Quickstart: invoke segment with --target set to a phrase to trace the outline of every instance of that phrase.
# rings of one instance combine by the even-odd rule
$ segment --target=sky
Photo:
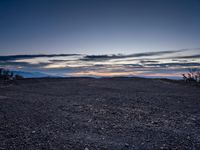
[[[82,76],[93,77],[101,77],[124,76],[131,77],[133,76],[157,78],[163,78],[180,79],[183,73],[188,72],[188,68],[193,68],[200,69],[200,48],[196,49],[184,49],[169,51],[148,52],[142,53],[127,54],[97,55],[75,54],[65,54],[27,55],[0,56],[0,67],[12,70],[18,71],[17,73],[26,77],[42,77],[46,76],[57,77],[78,77]],[[33,73],[31,75],[26,73]]]
[[[56,75],[69,76],[110,76],[121,75],[128,76],[132,75],[165,76],[175,76],[181,73],[187,67],[199,67],[200,41],[200,0],[0,0],[0,67],[21,71],[33,71]],[[183,69],[175,69],[177,65]],[[160,70],[156,67],[165,68]],[[191,63],[186,65],[182,63]],[[18,56],[10,56],[12,55],[20,55]]]
[[[196,48],[200,47],[200,28],[199,30],[200,22],[200,0],[0,0],[0,55],[27,54],[75,53],[88,54],[99,54],[134,53],[152,51],[157,51],[172,50],[188,48]]]

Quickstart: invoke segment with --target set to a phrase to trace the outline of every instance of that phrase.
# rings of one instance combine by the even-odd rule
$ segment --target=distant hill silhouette
[[[31,72],[17,71],[13,71],[13,73],[24,77],[25,78],[37,78],[50,77],[54,77],[47,74],[39,72]]]

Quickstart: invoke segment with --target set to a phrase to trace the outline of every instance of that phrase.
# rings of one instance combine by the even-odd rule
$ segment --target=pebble
[[[125,147],[129,147],[129,144],[127,143],[125,143]]]
[[[35,133],[37,131],[32,131],[32,133]]]

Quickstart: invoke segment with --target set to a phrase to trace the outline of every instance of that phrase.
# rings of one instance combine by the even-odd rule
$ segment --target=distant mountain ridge
[[[24,77],[25,78],[37,78],[50,77],[54,77],[52,76],[44,73],[38,72],[32,72],[18,71],[12,71],[15,75],[19,75]]]

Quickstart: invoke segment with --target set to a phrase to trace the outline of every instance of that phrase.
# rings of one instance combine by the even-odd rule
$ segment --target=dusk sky
[[[5,57],[0,57],[0,67],[23,71],[38,71],[44,73],[69,76],[80,75],[108,76],[117,75],[146,75],[145,70],[149,62],[153,67],[150,74],[147,70],[149,75],[157,74],[161,76],[165,74],[172,76],[181,72],[189,66],[199,68],[200,40],[200,0],[0,0],[0,55]],[[164,67],[164,70],[168,69],[168,72],[158,71],[154,67]],[[182,66],[182,70],[172,71],[170,67],[178,67]],[[14,57],[5,55],[26,55],[26,57],[18,56]],[[61,54],[81,54],[79,55],[72,55],[58,56]],[[32,56],[32,54],[45,54],[42,56]],[[137,71],[133,71],[137,65]],[[51,56],[53,53],[58,55]],[[191,64],[183,64],[183,62]],[[140,71],[138,74],[138,67]]]

